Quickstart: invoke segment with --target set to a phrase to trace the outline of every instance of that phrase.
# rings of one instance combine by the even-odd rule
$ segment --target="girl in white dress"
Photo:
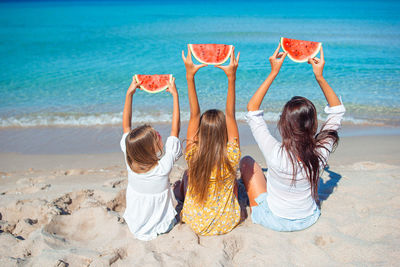
[[[127,92],[123,114],[123,134],[120,145],[125,157],[126,166],[128,171],[128,184],[126,192],[126,209],[123,217],[135,238],[146,241],[156,238],[160,234],[170,231],[176,222],[175,220],[176,212],[172,200],[172,193],[169,180],[169,175],[174,164],[182,154],[181,144],[178,138],[180,129],[180,114],[178,93],[175,84],[175,79],[174,77],[167,90],[173,96],[173,114],[171,132],[165,143],[165,153],[161,157],[163,145],[162,139],[160,135],[155,129],[148,125],[139,126],[131,130],[132,104],[132,98],[136,91],[139,85],[134,78]]]
[[[325,112],[328,116],[326,122],[317,134],[318,123],[316,109],[312,102],[303,97],[296,96],[286,103],[284,107],[278,123],[278,128],[282,138],[282,142],[278,142],[270,133],[263,117],[263,110],[258,110],[270,86],[278,74],[287,53],[279,53],[280,45],[270,58],[271,72],[253,96],[247,105],[248,113],[246,117],[254,137],[269,167],[265,178],[260,166],[249,156],[243,158],[240,164],[241,175],[248,194],[252,212],[251,217],[253,222],[277,231],[295,231],[304,229],[315,223],[321,214],[317,205],[318,195],[318,184],[320,175],[327,163],[328,157],[336,146],[339,138],[337,131],[340,127],[341,121],[346,109],[322,75],[324,64],[324,54],[321,46],[321,58],[310,58],[308,62],[312,66],[315,77],[328,103]]]

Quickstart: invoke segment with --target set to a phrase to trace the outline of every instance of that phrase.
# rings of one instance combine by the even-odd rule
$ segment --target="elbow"
[[[228,115],[230,116],[225,116],[226,122],[227,123],[236,122],[236,118],[235,115]]]
[[[235,112],[233,111],[226,111],[225,114],[226,120],[231,120],[231,119],[235,120],[236,119],[235,114]]]
[[[129,126],[123,125],[123,133],[127,133],[131,131],[131,127]]]
[[[247,105],[247,111],[256,111],[260,109],[260,105],[256,103],[249,102]]]
[[[200,118],[200,113],[192,113],[191,111],[190,116],[190,118],[188,119],[193,120],[199,120]]]
[[[178,137],[181,129],[181,123],[180,120],[177,126],[177,131]]]
[[[124,118],[122,124],[122,125],[124,132],[129,132],[131,129],[131,123],[129,118]]]
[[[247,111],[253,111],[254,110],[252,104],[249,102],[247,105]]]

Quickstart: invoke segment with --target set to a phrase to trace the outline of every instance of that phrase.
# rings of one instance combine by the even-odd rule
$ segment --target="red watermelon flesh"
[[[201,63],[211,65],[217,65],[222,64],[228,60],[231,54],[233,47],[233,45],[218,44],[189,44],[189,47],[194,57]]]
[[[135,76],[136,82],[140,83],[140,88],[145,91],[149,93],[157,93],[162,91],[168,88],[168,83],[172,81],[172,74],[152,75],[146,75],[136,74]]]
[[[302,62],[307,62],[308,58],[312,58],[316,56],[320,50],[321,44],[320,42],[307,41],[292,39],[281,37],[281,46],[284,51],[288,53],[289,58],[290,58],[295,62],[301,63]]]

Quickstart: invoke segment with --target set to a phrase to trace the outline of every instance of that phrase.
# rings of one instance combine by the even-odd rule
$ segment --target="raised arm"
[[[188,53],[186,58],[182,50],[182,58],[184,62],[186,70],[186,76],[188,88],[188,94],[190,109],[190,117],[187,132],[187,139],[186,152],[190,148],[193,143],[196,134],[198,130],[200,118],[200,109],[195,86],[195,81],[194,77],[197,71],[201,68],[207,66],[206,64],[198,65],[194,65],[192,60],[191,53],[189,46],[188,47]]]
[[[179,137],[180,127],[181,123],[180,122],[180,116],[179,99],[178,92],[176,88],[175,82],[175,78],[173,78],[171,83],[169,83],[169,87],[168,87],[167,91],[170,92],[173,97],[173,109],[172,122],[171,131],[170,135],[172,136]]]
[[[341,103],[339,99],[333,90],[323,76],[323,70],[325,62],[324,59],[324,55],[322,45],[321,47],[320,54],[321,58],[320,59],[316,57],[308,59],[308,63],[312,65],[313,71],[316,79],[325,96],[326,99],[330,107],[341,105]]]
[[[287,54],[286,52],[279,52],[280,48],[280,44],[279,43],[278,47],[273,54],[269,59],[271,66],[271,72],[252,97],[248,103],[247,108],[248,111],[254,111],[259,110],[261,104],[266,94],[272,83],[278,74],[285,58]]]
[[[136,80],[133,76],[132,81],[132,82],[127,91],[123,113],[123,118],[122,122],[123,126],[123,133],[125,133],[130,132],[131,128],[132,108],[132,97],[139,85],[136,81]]]
[[[235,89],[236,73],[238,66],[240,54],[240,51],[236,59],[235,56],[234,49],[231,54],[230,63],[228,66],[222,66],[218,65],[214,66],[223,70],[227,76],[228,80],[228,91],[227,95],[225,115],[227,127],[228,137],[228,141],[231,142],[236,138],[239,143],[239,135],[238,128],[235,115]]]

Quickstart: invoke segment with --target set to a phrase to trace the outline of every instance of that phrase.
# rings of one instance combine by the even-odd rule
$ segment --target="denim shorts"
[[[305,218],[299,219],[289,219],[280,217],[273,214],[269,207],[267,199],[267,193],[261,193],[255,200],[259,205],[252,207],[252,211],[251,216],[253,223],[258,224],[270,229],[277,231],[289,232],[294,231],[299,231],[307,228],[314,224],[318,219],[320,215],[320,211],[318,207],[314,210],[313,214]]]

